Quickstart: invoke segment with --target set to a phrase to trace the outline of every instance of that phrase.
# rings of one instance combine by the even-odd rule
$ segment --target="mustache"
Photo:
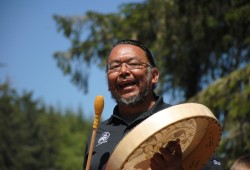
[[[139,84],[139,80],[135,79],[125,79],[127,80],[117,81],[115,84],[115,88],[121,88],[119,87],[123,86],[127,84],[131,84],[129,85],[133,84],[131,85],[136,84],[138,85]]]

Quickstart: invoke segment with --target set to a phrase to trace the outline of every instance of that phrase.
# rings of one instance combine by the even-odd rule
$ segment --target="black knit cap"
[[[128,44],[136,46],[140,48],[144,51],[145,51],[147,57],[151,66],[153,67],[157,67],[156,66],[152,53],[150,51],[144,44],[137,40],[125,39],[124,40],[116,41],[118,42],[114,43],[111,50],[116,46],[122,44]]]

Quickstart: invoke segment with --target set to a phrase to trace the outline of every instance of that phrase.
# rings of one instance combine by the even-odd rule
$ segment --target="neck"
[[[118,103],[119,112],[121,115],[121,116],[129,118],[131,117],[135,117],[142,113],[142,112],[146,112],[147,111],[153,107],[156,101],[156,98],[152,95],[148,96],[143,101],[136,104],[131,105],[119,104]]]

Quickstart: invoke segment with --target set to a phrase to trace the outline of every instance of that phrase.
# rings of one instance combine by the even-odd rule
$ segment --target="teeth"
[[[130,86],[135,84],[132,82],[130,83],[125,83],[120,85],[121,87],[125,87]]]

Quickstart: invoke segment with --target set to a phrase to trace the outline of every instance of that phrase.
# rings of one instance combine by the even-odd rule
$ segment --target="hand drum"
[[[131,169],[140,170],[145,170],[150,169],[150,159],[154,153],[158,152],[160,147],[165,147],[169,141],[175,141],[176,139],[180,139],[180,143],[183,154],[183,163],[184,169],[197,170],[203,167],[212,155],[219,143],[221,135],[221,127],[218,121],[214,115],[206,106],[195,103],[186,103],[182,104],[176,105],[160,111],[151,116],[138,125],[125,136],[118,144],[108,160],[106,170],[113,170],[124,169],[133,170]]]

